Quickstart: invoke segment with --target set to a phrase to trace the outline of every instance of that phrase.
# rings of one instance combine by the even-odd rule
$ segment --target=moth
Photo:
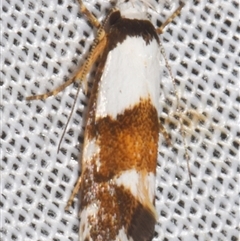
[[[147,9],[151,5],[151,1],[119,1],[116,6],[110,12],[101,25],[80,0],[79,0],[80,8],[92,25],[97,28],[97,34],[87,59],[78,71],[75,76],[53,91],[40,95],[27,97],[27,100],[40,99],[45,99],[50,96],[57,94],[73,82],[78,80],[85,85],[85,92],[87,91],[86,76],[97,60],[99,62],[91,92],[84,139],[83,151],[81,161],[81,174],[68,203],[70,207],[74,197],[80,190],[80,220],[79,235],[81,241],[152,241],[157,215],[155,209],[155,181],[159,136],[160,131],[169,143],[170,139],[159,119],[160,113],[159,101],[162,66],[161,45],[159,37],[164,27],[172,21],[181,11],[183,4],[157,29],[147,18]]]

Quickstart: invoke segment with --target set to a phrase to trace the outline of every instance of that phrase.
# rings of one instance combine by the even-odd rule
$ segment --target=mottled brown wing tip
[[[154,230],[156,222],[156,218],[154,213],[150,210],[139,203],[133,214],[131,222],[128,231],[128,235],[131,236],[134,241],[152,241],[154,233]]]

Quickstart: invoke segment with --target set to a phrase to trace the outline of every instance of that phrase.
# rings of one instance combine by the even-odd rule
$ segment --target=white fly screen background
[[[55,97],[51,97],[44,101],[39,100],[27,102],[26,97],[35,94],[41,94],[58,86],[76,71],[85,59],[96,32],[79,12],[77,1],[69,0],[3,0],[1,5],[1,84],[1,158],[0,241],[68,241],[78,241],[78,220],[79,201],[75,197],[73,206],[68,213],[63,210],[79,175],[78,160],[81,152],[84,129],[83,119],[88,99],[83,92],[79,94],[76,107],[58,153],[58,145],[73,104],[77,88],[76,84],[69,87]],[[166,27],[160,38],[165,49],[168,60],[177,83],[176,88],[181,100],[182,114],[176,112],[176,98],[173,92],[173,86],[168,71],[164,67],[164,76],[161,82],[161,94],[160,99],[162,110],[161,118],[172,137],[172,145],[167,147],[162,136],[160,138],[156,188],[156,206],[158,217],[154,241],[239,241],[239,174],[240,170],[239,159],[239,98],[239,2],[235,0],[203,1],[188,1],[178,17]],[[149,10],[149,16],[155,25],[165,20],[179,5],[178,1],[159,1],[155,5],[156,11]],[[111,5],[106,1],[85,1],[87,7],[102,21]],[[192,188],[189,184],[187,164],[184,158],[184,144],[179,129],[179,117],[184,121],[185,139],[189,155],[189,161],[192,179]]]

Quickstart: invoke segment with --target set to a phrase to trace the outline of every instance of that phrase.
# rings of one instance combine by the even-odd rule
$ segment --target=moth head
[[[157,3],[153,0],[119,0],[118,2],[117,0],[116,8],[118,8],[121,13],[122,16],[127,18],[134,19],[148,19],[147,13],[149,8],[154,9],[154,3]]]

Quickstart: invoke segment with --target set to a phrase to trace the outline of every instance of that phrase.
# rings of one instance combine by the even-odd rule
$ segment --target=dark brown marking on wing
[[[109,44],[109,50],[111,50],[116,47],[118,43],[122,43],[126,38],[127,37],[138,37],[143,39],[145,40],[147,46],[154,38],[157,42],[159,42],[159,38],[155,28],[149,20],[130,19],[121,17],[121,15],[119,11],[114,11],[109,18],[108,23],[104,24],[106,25],[105,31],[106,30],[108,36]]]
[[[147,241],[152,240],[153,237],[156,220],[154,213],[147,207],[135,199],[132,195],[130,191],[125,189],[123,185],[120,187],[116,188],[116,192],[118,201],[119,209],[120,209],[122,213],[121,218],[122,216],[122,223],[126,225],[124,225],[128,236],[131,237],[135,241]]]

